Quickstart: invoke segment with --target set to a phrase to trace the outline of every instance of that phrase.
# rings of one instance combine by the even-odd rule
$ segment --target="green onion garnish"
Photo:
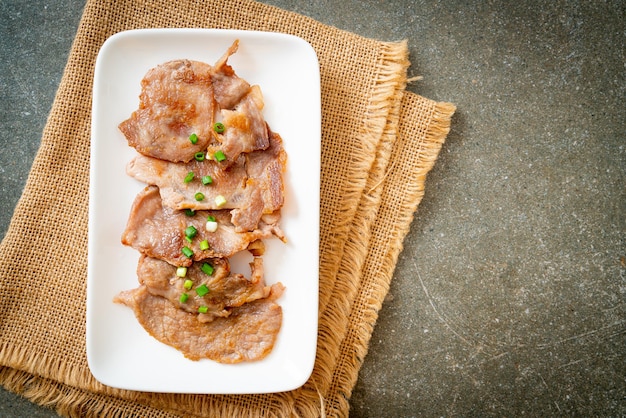
[[[214,157],[216,161],[221,162],[227,159],[226,158],[226,157],[222,150],[218,150],[214,153]]]
[[[183,278],[186,276],[187,272],[187,267],[181,267],[183,266],[179,267],[178,267],[176,271],[176,275],[181,278]]]
[[[199,192],[194,195],[195,200],[200,201],[204,200],[204,196],[205,197],[203,193],[202,193]]]
[[[198,312],[201,313],[207,313],[208,311],[208,307],[203,305],[203,306],[198,307]]]
[[[188,295],[187,293],[183,293],[180,295],[179,302],[182,303],[186,303],[188,299]]]
[[[211,176],[209,175],[205,175],[207,176],[203,176],[201,180],[203,185],[207,185],[213,183],[213,180]]]
[[[196,210],[190,209],[185,209],[184,211],[186,216],[190,216],[188,217],[194,216],[196,212],[194,211]]]
[[[216,222],[216,218],[214,216],[210,215],[207,216],[207,221],[214,222]]]
[[[193,285],[193,281],[189,279],[188,279],[184,282],[183,286],[186,290],[190,290],[191,289]]]
[[[181,251],[182,251],[183,255],[187,256],[185,257],[191,258],[193,256],[193,252],[189,247],[185,246],[186,247],[183,247]]]
[[[218,133],[223,133],[225,129],[225,128],[224,124],[220,122],[215,122],[213,126],[214,131]]]
[[[207,263],[203,263],[202,267],[201,265],[201,269],[205,274],[209,275],[212,275],[214,271],[214,267],[211,265]]]
[[[227,201],[226,200],[224,196],[220,195],[219,195],[215,197],[215,203],[217,207],[221,207],[225,205]]]
[[[193,171],[189,171],[191,172],[188,172],[184,179],[185,184],[186,183],[189,183],[194,179],[195,175]]]
[[[203,152],[197,152],[194,156],[195,160],[199,161],[200,162],[205,160],[205,153]]]
[[[198,231],[197,230],[193,225],[191,225],[187,227],[184,232],[185,232],[185,236],[191,239],[195,237]]]
[[[205,225],[205,229],[209,232],[216,232],[218,228],[218,223],[215,221],[207,221]]]
[[[199,243],[200,250],[204,251],[209,249],[209,245],[208,240],[204,240]]]
[[[209,293],[209,288],[205,285],[207,284],[202,284],[196,288],[196,291],[197,295],[201,297]]]
[[[192,133],[189,137],[189,139],[192,144],[196,144],[198,142],[198,138],[196,134],[194,133]]]

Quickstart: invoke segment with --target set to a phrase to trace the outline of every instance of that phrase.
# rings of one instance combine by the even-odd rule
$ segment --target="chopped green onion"
[[[181,278],[183,278],[186,276],[187,272],[187,267],[181,267],[183,266],[179,267],[178,267],[176,271],[176,275]]]
[[[189,279],[188,279],[184,282],[183,286],[186,290],[190,290],[191,289],[193,285],[193,281]]]
[[[195,210],[191,209],[185,209],[185,215],[190,217],[195,215]]]
[[[192,133],[189,137],[189,139],[192,144],[196,144],[198,141],[198,136],[194,133]]]
[[[202,193],[199,192],[194,195],[195,200],[200,201],[204,200],[204,196],[205,197],[203,193]]]
[[[209,175],[205,175],[207,176],[203,176],[201,180],[203,185],[207,185],[213,183],[213,180],[211,176]]]
[[[207,263],[203,263],[202,267],[201,265],[201,269],[205,274],[209,275],[212,275],[214,271],[214,267],[211,265]]]
[[[220,122],[215,122],[213,126],[214,131],[218,133],[223,133],[225,129],[225,128],[224,124]]]
[[[216,232],[218,228],[218,223],[214,221],[207,221],[205,227],[208,232]]]
[[[193,171],[189,171],[191,172],[188,172],[184,179],[185,184],[186,183],[189,183],[194,179],[195,175]]]
[[[214,222],[216,222],[216,218],[212,215],[208,215],[207,217],[207,221]]]
[[[199,161],[200,162],[205,160],[205,153],[203,152],[197,152],[194,156],[195,160]]]
[[[183,293],[180,295],[179,302],[182,303],[186,303],[188,299],[188,295],[187,293]]]
[[[196,288],[196,291],[197,295],[201,297],[209,293],[209,288],[205,285],[207,284],[202,284]]]
[[[208,240],[204,240],[199,243],[200,250],[204,251],[209,249],[209,245]]]
[[[185,240],[190,243],[194,242],[193,241],[190,237],[186,236],[185,235]]]
[[[226,157],[222,150],[218,150],[214,153],[214,157],[216,161],[221,162],[227,159],[226,158]]]
[[[185,236],[191,239],[195,237],[198,231],[197,230],[193,225],[191,225],[187,227],[184,232],[185,232]]]
[[[225,205],[227,201],[226,200],[224,196],[220,195],[219,195],[215,197],[215,205],[216,203],[217,207],[221,207]]]
[[[193,256],[193,252],[189,247],[185,246],[186,247],[183,247],[181,251],[182,251],[183,255],[187,256],[185,257],[191,258]]]
[[[203,305],[203,306],[198,307],[198,312],[201,313],[207,313],[208,311],[208,307]]]

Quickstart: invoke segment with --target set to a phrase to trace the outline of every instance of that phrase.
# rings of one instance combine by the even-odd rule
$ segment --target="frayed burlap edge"
[[[337,411],[343,411],[349,408],[349,401],[353,389],[357,382],[358,374],[367,353],[370,340],[381,308],[388,291],[398,257],[403,247],[404,238],[408,232],[418,206],[424,196],[426,176],[433,167],[450,129],[451,118],[456,108],[453,104],[433,102],[411,93],[405,93],[402,104],[402,115],[410,120],[409,114],[425,107],[430,107],[430,119],[423,130],[412,131],[413,126],[400,125],[399,136],[392,153],[391,161],[381,195],[382,203],[375,218],[392,222],[373,222],[368,251],[362,269],[360,287],[350,314],[347,334],[342,343],[340,358],[335,369],[333,384],[339,391],[335,399]],[[418,159],[410,158],[416,148],[420,150]]]
[[[409,65],[406,42],[386,45],[384,55],[387,62],[384,66],[378,84],[379,94],[372,98],[368,111],[370,118],[365,124],[367,128],[362,142],[369,142],[368,146],[363,148],[361,159],[361,167],[355,171],[355,177],[349,182],[351,186],[350,197],[345,200],[342,209],[345,217],[340,221],[341,231],[335,238],[342,240],[336,245],[342,249],[336,252],[330,271],[322,271],[321,281],[333,284],[329,287],[330,295],[326,297],[320,295],[319,342],[313,380],[316,384],[315,388],[325,398],[331,390],[332,376],[339,353],[341,342],[347,330],[347,321],[355,291],[358,287],[360,272],[359,260],[363,258],[367,248],[369,221],[366,213],[379,204],[379,199],[367,193],[368,187],[382,177],[389,160],[391,146],[395,140],[400,102],[406,83],[406,71]]]
[[[168,412],[142,405],[116,397],[88,392],[66,385],[56,381],[43,378],[18,370],[0,366],[0,383],[8,390],[18,394],[43,407],[53,409],[62,416],[75,418],[98,417],[112,417],[119,418],[132,415],[121,412],[129,409],[134,411],[132,416],[136,416],[160,418],[176,417]]]
[[[358,204],[349,226],[349,232],[344,244],[344,249],[335,280],[332,299],[321,313],[320,322],[320,332],[332,333],[333,338],[338,344],[326,346],[327,355],[320,357],[318,370],[332,377],[325,382],[331,387],[324,387],[322,392],[330,394],[325,400],[324,411],[331,416],[343,415],[348,413],[347,404],[341,402],[346,391],[351,391],[351,388],[339,387],[334,379],[341,356],[341,343],[349,332],[349,317],[360,283],[361,274],[367,253],[371,236],[371,229],[381,202],[381,185],[384,181],[390,161],[391,153],[397,139],[397,135],[401,102],[406,84],[406,73],[409,63],[407,59],[396,64],[401,71],[391,72],[385,82],[394,86],[394,93],[386,105],[388,110],[383,131],[375,153],[375,159],[369,171],[363,173],[364,186],[361,191]]]
[[[344,257],[345,245],[348,240],[354,218],[360,201],[366,188],[370,170],[375,166],[380,144],[384,140],[385,130],[388,125],[388,118],[398,100],[398,96],[406,84],[406,71],[409,64],[407,42],[398,43],[381,43],[382,49],[380,57],[380,71],[379,78],[374,81],[374,86],[367,108],[367,118],[363,120],[361,131],[356,133],[357,141],[360,146],[352,155],[353,169],[346,184],[347,188],[343,189],[341,207],[338,213],[342,216],[336,219],[333,228],[334,233],[330,238],[329,248],[333,249],[332,254],[322,254],[320,273],[322,283],[326,280],[333,282],[334,286],[320,287],[319,304],[320,312],[324,312],[331,296],[337,296],[337,274],[341,267],[341,262]]]

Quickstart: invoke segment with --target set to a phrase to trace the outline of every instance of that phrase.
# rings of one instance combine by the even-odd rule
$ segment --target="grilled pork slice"
[[[283,174],[285,170],[287,157],[282,144],[282,140],[278,134],[272,133],[270,140],[270,147],[266,150],[242,154],[234,164],[224,170],[220,167],[221,163],[213,160],[193,161],[186,163],[174,163],[139,155],[127,165],[127,173],[132,177],[145,183],[159,187],[164,206],[174,209],[191,209],[198,210],[221,209],[234,209],[232,223],[238,231],[253,231],[263,215],[277,212],[284,204],[284,189]],[[205,185],[201,180],[206,176],[211,176],[212,183]],[[188,182],[184,180],[192,172],[194,178]]]
[[[270,145],[270,131],[262,113],[262,110],[264,106],[263,97],[259,86],[252,86],[248,94],[241,99],[236,105],[234,110],[225,109],[221,111],[224,132],[217,134],[217,139],[221,142],[214,146],[209,146],[208,150],[211,155],[220,150],[225,154],[226,160],[222,162],[222,166],[227,167],[234,163],[240,154],[254,151],[267,149]]]
[[[236,52],[240,41],[236,40],[231,46],[215,64],[213,72],[211,76],[215,100],[219,108],[224,109],[231,109],[248,93],[250,86],[245,80],[238,77],[231,66],[227,62],[228,58]]]
[[[194,260],[198,261],[208,258],[227,258],[240,251],[245,250],[258,240],[275,236],[284,241],[283,233],[277,225],[280,218],[279,213],[263,216],[256,229],[245,232],[237,232],[230,220],[231,216],[229,212],[224,210],[210,211],[198,211],[192,216],[187,216],[184,211],[179,211],[163,206],[158,187],[148,186],[137,195],[131,209],[125,230],[121,240],[123,244],[134,248],[144,255],[164,260],[176,266],[190,266]],[[213,216],[218,226],[216,231],[210,232],[206,227],[208,215]],[[196,229],[196,234],[189,243],[185,231],[190,225]],[[185,246],[194,253],[189,257],[181,252]],[[201,244],[206,239],[209,249],[202,249]]]
[[[198,321],[195,314],[179,309],[167,299],[151,294],[144,285],[135,289],[124,291],[117,295],[114,301],[132,308],[139,322],[150,335],[163,343],[173,347],[182,352],[184,356],[192,360],[207,358],[222,363],[235,363],[260,360],[267,356],[273,348],[282,324],[282,308],[274,302],[284,290],[280,285],[274,286],[268,298],[258,300],[232,309],[228,317],[218,318],[208,323]]]
[[[215,113],[214,100],[211,78],[213,70],[210,65],[196,61],[184,60],[176,60],[167,62],[149,70],[141,81],[142,88],[139,107],[128,119],[119,124],[119,128],[126,138],[129,144],[142,154],[171,161],[188,161],[194,158],[195,154],[205,149],[213,137],[212,127]],[[197,140],[195,144],[189,139],[192,134],[196,134]]]
[[[225,259],[209,259],[203,262],[196,262],[186,270],[184,278],[179,277],[177,268],[164,261],[143,256],[139,261],[137,271],[139,283],[145,286],[151,294],[166,298],[175,306],[188,312],[197,313],[201,310],[197,317],[201,322],[210,322],[216,318],[229,316],[233,308],[258,299],[267,298],[271,292],[272,287],[266,285],[263,275],[263,264],[261,258],[255,257],[250,264],[251,270],[250,280],[241,274],[231,273],[229,262]]]
[[[185,59],[168,61],[149,70],[142,80],[139,108],[118,126],[130,145],[141,154],[173,162],[189,162],[196,154],[209,148],[215,150],[219,148],[228,156],[227,166],[237,159],[240,153],[266,149],[269,145],[268,129],[262,114],[263,98],[259,86],[251,88],[248,82],[237,76],[226,60],[239,48],[236,40],[214,66],[202,62]],[[219,135],[213,129],[216,113],[221,110],[226,131]]]

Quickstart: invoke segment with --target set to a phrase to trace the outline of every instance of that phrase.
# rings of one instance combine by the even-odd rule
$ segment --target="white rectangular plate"
[[[104,42],[96,62],[93,95],[90,183],[86,342],[88,363],[93,376],[104,385],[131,390],[180,393],[266,393],[292,390],[304,384],[312,372],[316,352],[318,311],[319,193],[321,119],[319,64],[314,49],[302,39],[285,34],[243,31],[203,29],[147,29],[118,33]],[[274,350],[261,361],[227,365],[208,360],[192,361],[185,358],[181,353],[149,336],[135,318],[131,309],[113,302],[114,296],[121,291],[138,287],[136,268],[140,253],[120,243],[134,197],[145,185],[125,175],[125,166],[136,154],[116,126],[138,107],[141,80],[149,69],[169,60],[190,59],[213,64],[236,39],[240,40],[239,50],[229,59],[229,63],[240,77],[261,87],[265,101],[264,115],[272,130],[281,135],[288,158],[285,189],[286,196],[281,226],[288,240],[287,244],[275,239],[266,240],[267,251],[263,259],[267,284],[282,282],[287,289],[278,301],[283,310],[283,323]],[[239,263],[232,270],[250,275],[246,265]]]

